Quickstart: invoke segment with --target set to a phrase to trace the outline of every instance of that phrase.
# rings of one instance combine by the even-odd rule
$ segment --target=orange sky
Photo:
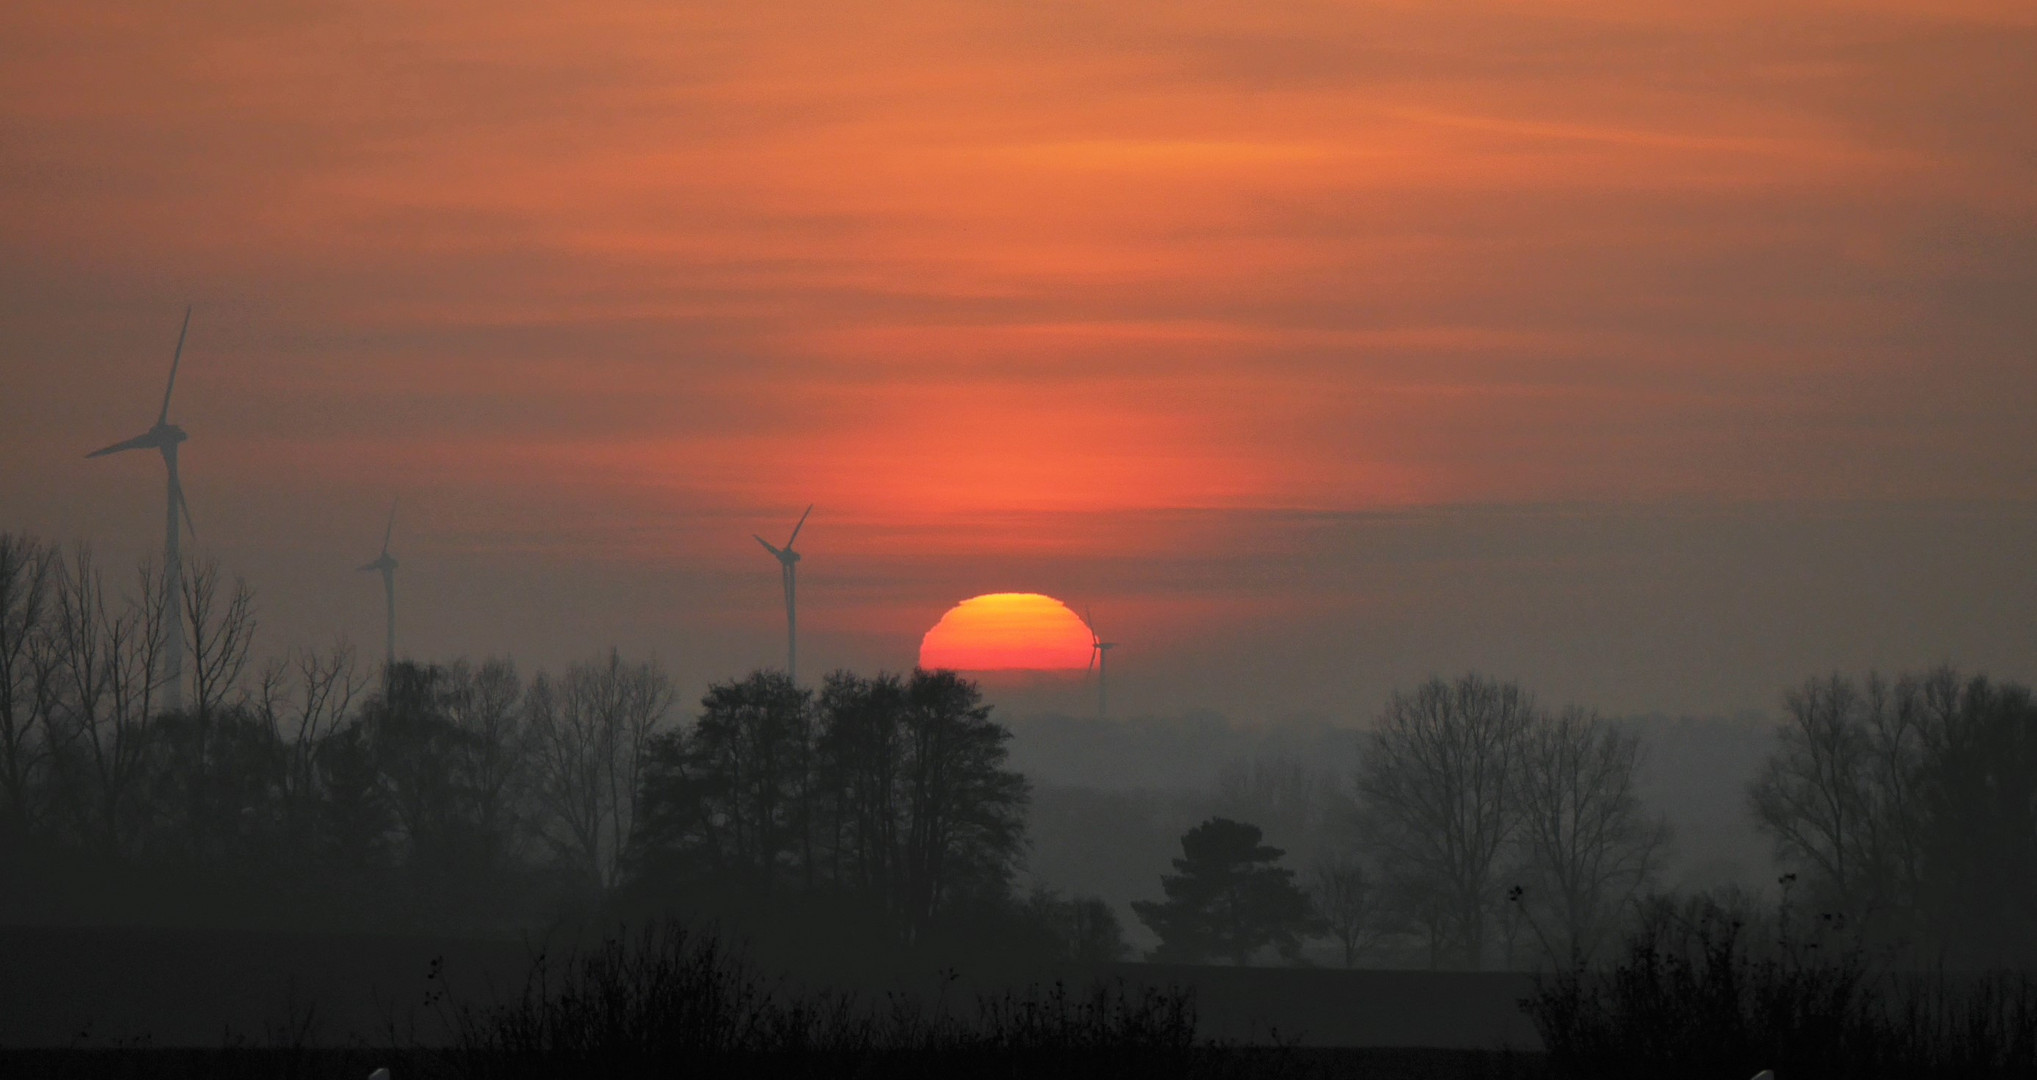
[[[948,603],[996,588],[1083,590],[1153,638],[1334,603],[1294,584],[1170,563],[1166,587],[1110,579],[1127,542],[1197,560],[1277,543],[1268,516],[1460,506],[1954,500],[2023,506],[2037,491],[2026,413],[2037,392],[2037,10],[2026,3],[889,3],[56,4],[29,1],[0,9],[0,486],[8,523],[123,544],[156,477],[76,456],[146,424],[184,301],[199,305],[178,406],[194,514],[220,554],[295,575],[360,546],[347,531],[402,492],[411,546],[447,561],[513,558],[702,574],[707,619],[740,611],[766,641],[771,603],[749,610],[750,533],[817,501],[814,544],[833,543],[842,605],[814,626],[888,635],[902,655]],[[360,620],[356,600],[289,583],[293,635]],[[476,607],[438,632],[435,649],[492,647]],[[617,627],[670,637],[674,621],[603,609]]]

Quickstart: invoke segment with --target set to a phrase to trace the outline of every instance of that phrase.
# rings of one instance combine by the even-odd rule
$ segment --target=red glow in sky
[[[1093,637],[1086,623],[1062,602],[1038,593],[1000,593],[977,596],[952,607],[921,641],[920,666],[930,669],[944,668],[962,671],[1038,670],[1082,669],[1088,665]]]
[[[171,419],[191,433],[179,460],[202,550],[261,591],[265,650],[379,634],[381,591],[350,570],[375,554],[389,500],[401,496],[407,647],[426,657],[505,652],[556,663],[603,643],[660,651],[702,680],[782,655],[779,569],[751,542],[817,502],[799,588],[803,657],[875,668],[909,663],[932,611],[1006,581],[1094,601],[1111,637],[1180,666],[1148,684],[1208,706],[1251,669],[1260,700],[1333,700],[1464,664],[1576,675],[1641,708],[1739,708],[1805,671],[1938,657],[2020,663],[2037,654],[1940,595],[1938,630],[1870,608],[1790,629],[1791,652],[1746,641],[1768,603],[1689,585],[1719,630],[1702,646],[1664,590],[1724,572],[1699,560],[1673,581],[1654,559],[1672,535],[1733,563],[1738,580],[1794,581],[1792,546],[1666,526],[1618,546],[1623,586],[1583,536],[1485,530],[1479,507],[1721,507],[1802,508],[1807,545],[1834,504],[2008,506],[1999,533],[1925,530],[1944,549],[1801,563],[1858,575],[1863,599],[1925,557],[2001,578],[2037,493],[2037,443],[2026,437],[2037,326],[2037,8],[2025,0],[1722,0],[1699,6],[1584,0],[1253,4],[1139,1],[726,5],[683,0],[413,4],[12,0],[0,22],[0,528],[96,544],[108,566],[160,549],[160,466],[83,457],[155,414],[185,303],[196,305]],[[1484,598],[1554,552],[1590,566],[1589,587],[1521,601],[1521,624],[1493,617]],[[1460,523],[1423,536],[1353,523],[1378,513]],[[1993,595],[1983,601],[2017,635],[2037,624]],[[1651,638],[1633,629],[1638,612],[1678,612]]]

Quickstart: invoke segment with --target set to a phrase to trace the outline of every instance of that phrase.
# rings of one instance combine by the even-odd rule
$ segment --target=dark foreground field
[[[603,998],[595,1014],[533,1010],[526,977],[541,954],[557,977],[571,979],[570,946],[518,940],[449,940],[148,929],[0,929],[0,1077],[359,1077],[386,1066],[398,1077],[483,1077],[536,1075],[973,1076],[1367,1077],[1382,1080],[1494,1080],[1541,1075],[1537,1037],[1518,1006],[1531,984],[1520,976],[1266,968],[1201,968],[1127,964],[1076,969],[920,970],[906,963],[855,985],[796,985],[757,968],[725,982],[680,951],[658,977],[633,969],[606,989],[581,985],[582,999]],[[667,1017],[708,998],[719,1011],[708,1027],[753,1032],[701,1054],[694,1044],[618,1059],[614,1048],[656,1041]],[[756,986],[795,1003],[802,1013],[757,1007]],[[640,992],[661,980],[684,989],[663,1000]],[[617,990],[635,999],[619,1009],[603,996]]]
[[[261,1046],[436,1046],[448,1043],[446,998],[479,1003],[515,994],[542,942],[447,940],[146,929],[0,928],[0,1047],[85,1049],[134,1047],[215,1049],[236,1042]],[[968,972],[898,970],[854,990],[875,998],[902,992],[924,1000],[957,999],[1029,985],[1122,980],[1131,990],[1178,988],[1193,992],[1203,1037],[1236,1042],[1280,1041],[1306,1047],[1440,1048],[1462,1050],[1539,1050],[1538,1037],[1517,1003],[1531,988],[1530,979],[1518,975],[1271,968],[1191,968],[1125,964],[1073,970],[1007,971],[984,977]]]
[[[1502,975],[1109,965],[1082,969],[923,970],[932,960],[853,965],[857,980],[825,977],[813,962],[796,982],[711,930],[668,923],[576,944],[157,931],[15,930],[0,934],[0,1077],[361,1078],[383,1067],[404,1080],[533,1080],[560,1077],[885,1077],[1222,1080],[1351,1076],[1381,1080],[1733,1080],[1771,1067],[1782,1080],[1873,1080],[1922,1077],[2027,1080],[2037,1075],[2037,981],[2028,972],[1872,971],[1865,952],[1747,941],[1741,923],[1712,911],[1694,919],[1649,921],[1610,964],[1541,981]]]
[[[1182,1070],[1146,1071],[1105,1060],[1091,1066],[1069,1061],[958,1061],[952,1058],[901,1056],[872,1061],[729,1062],[718,1068],[676,1070],[670,1075],[692,1077],[805,1078],[1005,1078],[1040,1077],[1055,1080],[1131,1076],[1198,1076],[1300,1080],[1539,1080],[1546,1075],[1540,1055],[1482,1051],[1406,1048],[1291,1048],[1218,1051]],[[248,1049],[0,1050],[0,1076],[60,1080],[361,1080],[377,1067],[390,1067],[394,1080],[465,1077],[460,1061],[425,1051],[390,1052],[361,1049],[266,1050]]]

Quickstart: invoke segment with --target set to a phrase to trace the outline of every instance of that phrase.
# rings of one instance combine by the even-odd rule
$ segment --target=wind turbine
[[[1086,611],[1085,620],[1091,630],[1092,642],[1090,665],[1097,673],[1099,701],[1098,711],[1099,719],[1107,716],[1107,658],[1109,650],[1117,647],[1117,643],[1103,641],[1096,633],[1091,616]]]
[[[799,520],[783,548],[773,546],[759,535],[753,534],[757,540],[781,565],[781,574],[784,588],[788,630],[788,650],[787,675],[796,683],[796,566],[801,557],[792,547],[812,507],[811,503]]]
[[[176,711],[182,708],[182,689],[184,638],[179,608],[181,603],[180,513],[184,528],[195,536],[178,469],[178,446],[188,438],[186,431],[166,420],[191,316],[191,307],[187,307],[157,423],[140,435],[87,454],[89,459],[132,450],[155,449],[161,454],[167,469],[167,495],[164,584],[170,626],[165,641],[166,710]]]
[[[385,588],[387,626],[386,631],[386,667],[393,668],[395,655],[395,606],[394,572],[399,564],[389,551],[397,505],[393,499],[381,552],[378,558],[358,568],[360,572],[381,571]]]

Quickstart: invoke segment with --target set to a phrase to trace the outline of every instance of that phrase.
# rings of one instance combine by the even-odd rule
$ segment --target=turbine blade
[[[187,308],[179,338],[173,358],[173,363],[158,420],[158,425],[166,423],[168,410],[181,357],[181,351],[184,345],[192,312],[191,306],[187,304]]]
[[[765,540],[759,535],[753,533],[753,536],[763,547],[775,557],[780,555],[781,549],[775,547]]]
[[[382,555],[387,556],[391,539],[393,535],[393,527],[397,506],[396,500],[392,500],[392,505],[385,534],[385,538],[382,547]]]
[[[791,549],[805,521],[813,508],[813,504],[810,504],[802,515],[795,527],[785,547],[787,550]]]
[[[86,455],[87,458],[95,458],[115,453],[138,449],[152,448],[156,445],[152,438],[153,432],[144,434],[97,450]]]
[[[180,483],[176,487],[176,496],[184,523],[194,543],[197,541],[193,520],[188,506],[188,502]]]

